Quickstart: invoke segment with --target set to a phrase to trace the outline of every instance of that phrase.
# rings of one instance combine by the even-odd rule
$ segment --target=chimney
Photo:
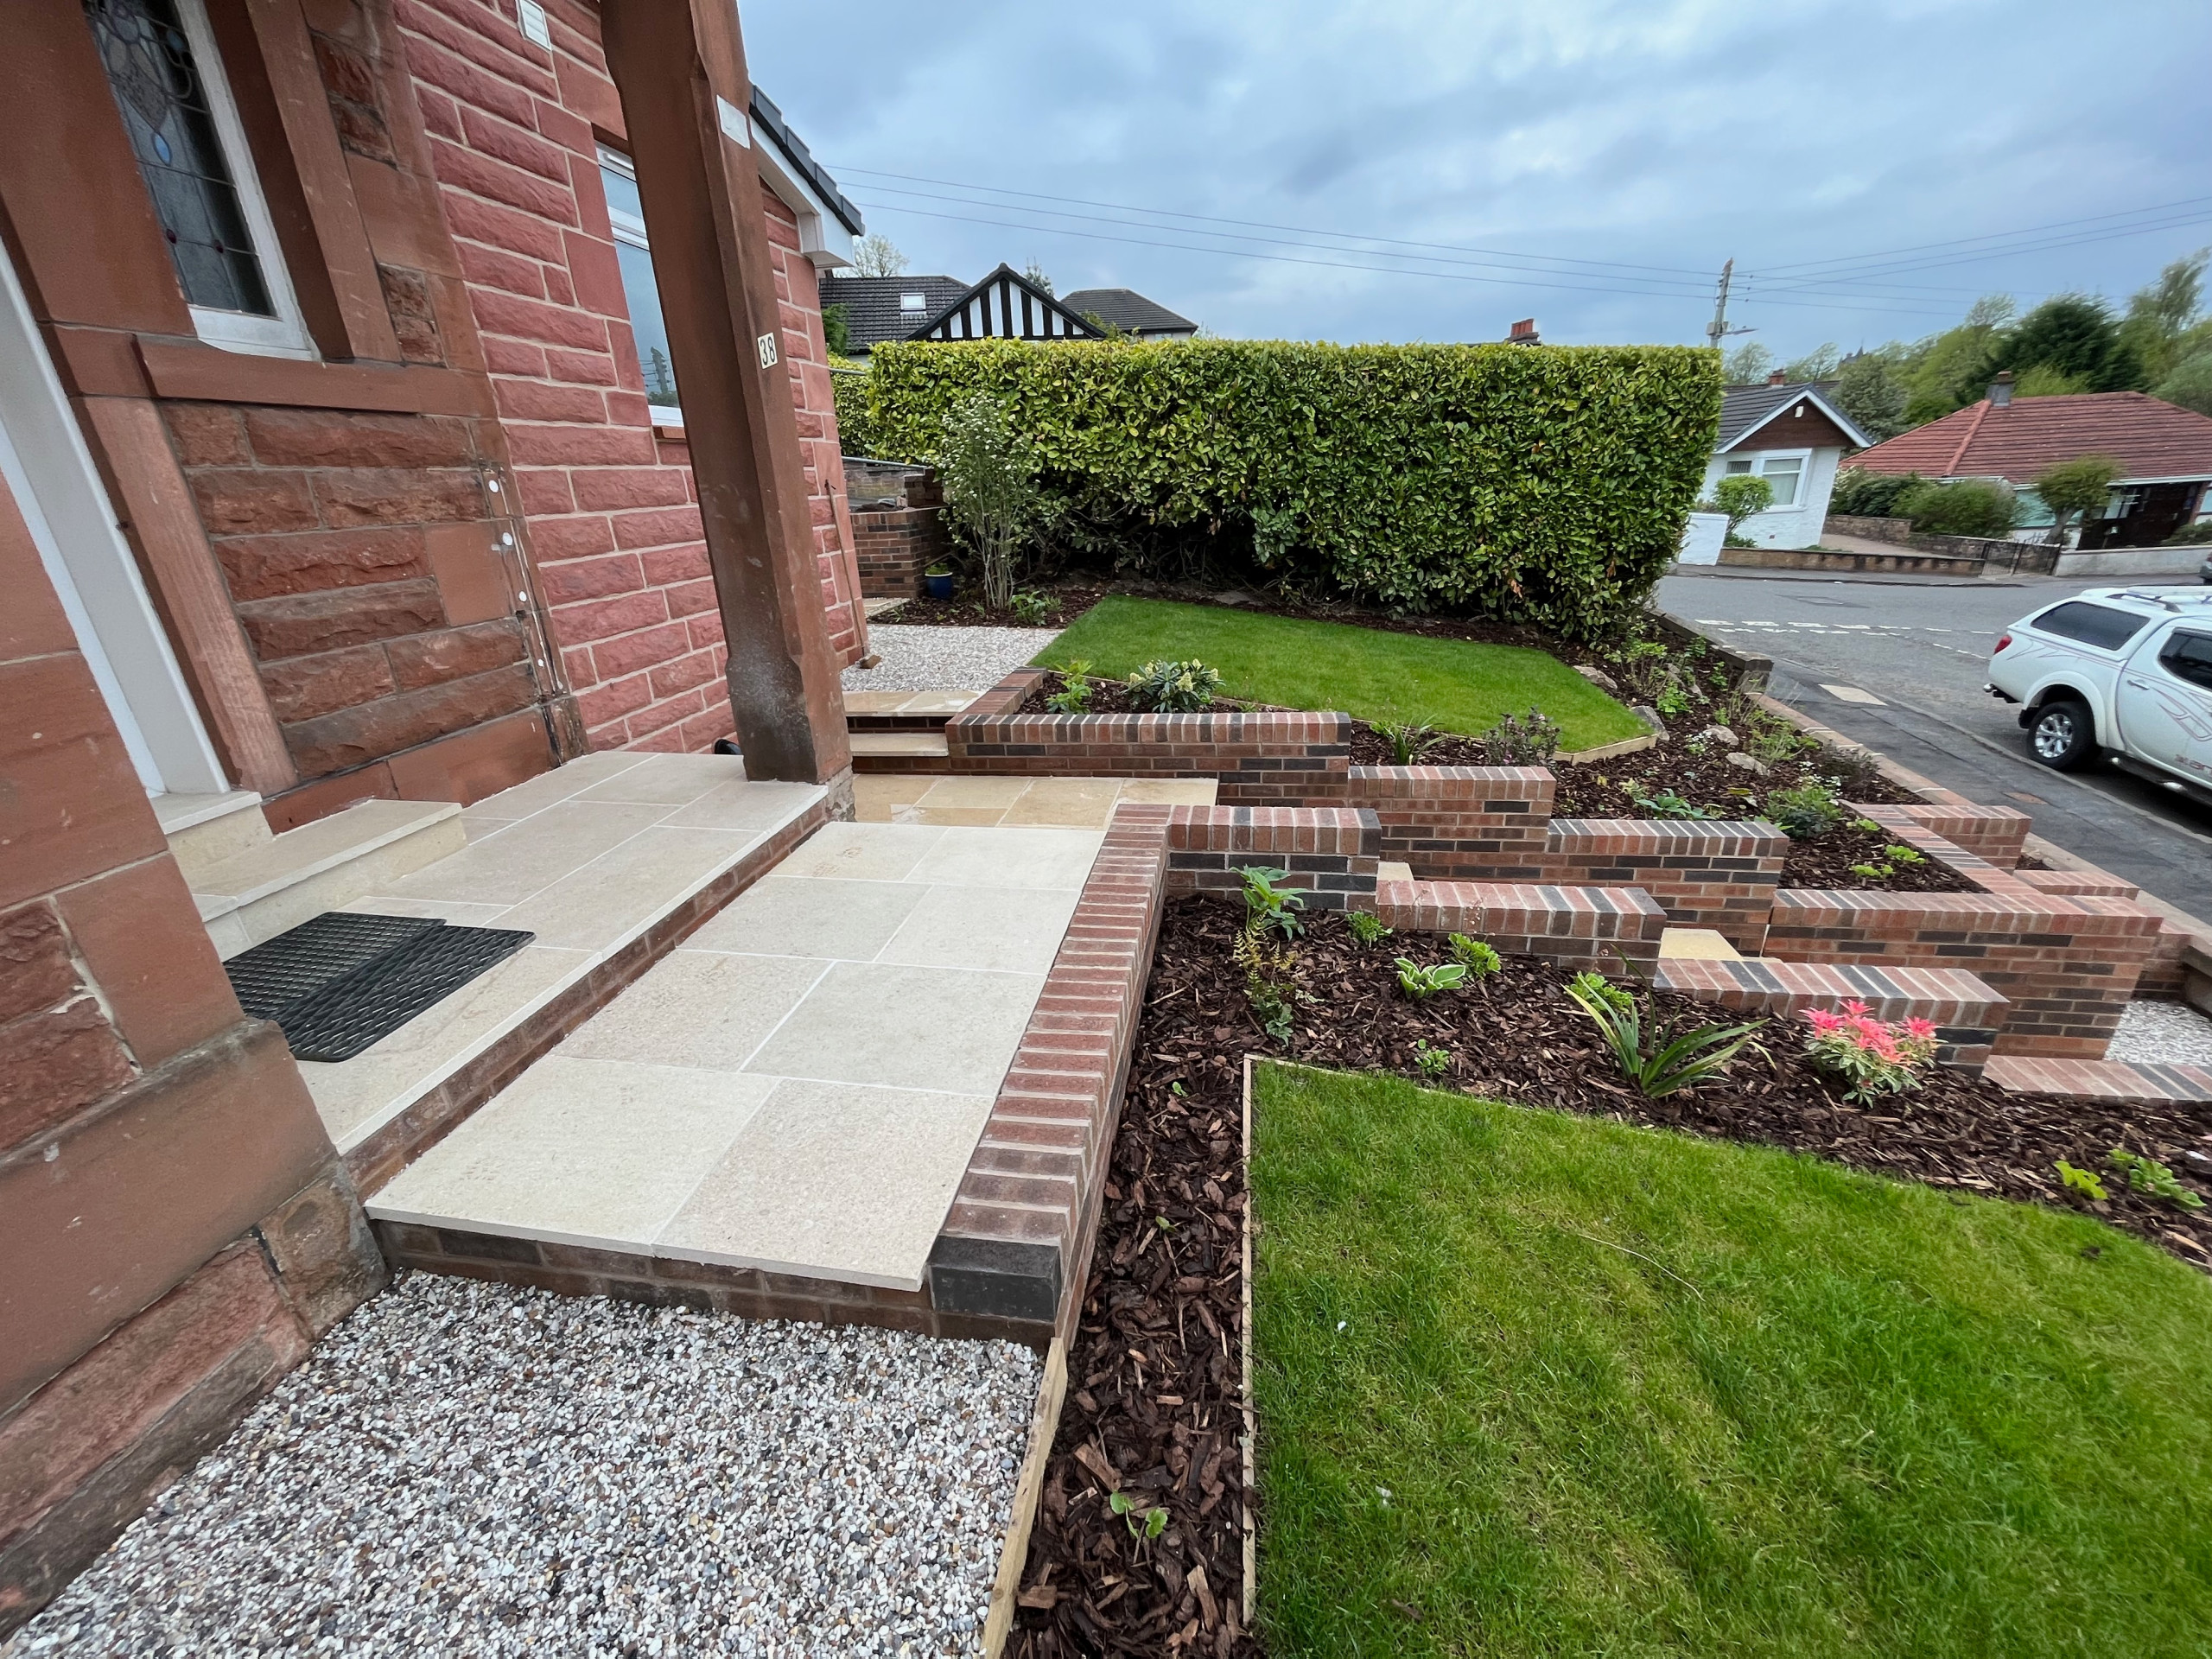
[[[1779,387],[1788,384],[1787,375],[1782,371],[1777,370],[1770,372],[1767,383],[1770,386]]]
[[[2008,408],[2013,396],[2014,375],[2011,371],[1999,372],[1988,389],[1988,402],[1993,409]]]
[[[1506,343],[1532,346],[1539,344],[1540,339],[1535,319],[1529,318],[1512,322]]]

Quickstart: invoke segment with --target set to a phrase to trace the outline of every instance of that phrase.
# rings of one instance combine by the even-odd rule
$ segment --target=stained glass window
[[[221,143],[207,84],[174,0],[84,0],[107,76],[168,244],[186,299],[194,307],[268,317],[276,315],[232,171]]]

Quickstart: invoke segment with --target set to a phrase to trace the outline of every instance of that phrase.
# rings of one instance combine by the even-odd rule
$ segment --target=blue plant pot
[[[925,579],[928,597],[938,600],[950,600],[954,597],[956,577],[950,575],[925,574]]]

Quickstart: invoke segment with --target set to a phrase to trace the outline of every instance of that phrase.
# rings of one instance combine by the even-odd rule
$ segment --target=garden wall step
[[[1287,871],[1284,885],[1302,893],[1306,908],[1317,910],[1370,909],[1376,889],[1381,826],[1373,810],[1334,807],[1176,806],[1166,810],[1166,891],[1173,896],[1202,891],[1231,893],[1242,890],[1242,870],[1256,865]]]
[[[2109,1101],[2153,1102],[2212,1102],[2212,1069],[2190,1065],[2080,1060],[1999,1055],[1989,1061],[1985,1075],[2006,1090],[2016,1093],[2069,1095]]]
[[[1375,910],[1384,925],[1403,931],[1458,932],[1487,942],[1503,953],[1533,955],[1566,964],[1618,973],[1624,960],[1648,969],[1656,963],[1668,918],[1665,910],[1641,888],[1417,880],[1379,885]]]
[[[1651,893],[1676,925],[1717,931],[1740,950],[1755,954],[1764,947],[1772,901],[1789,850],[1789,837],[1769,823],[1760,822],[1554,819],[1549,824],[1543,850],[1541,879],[1554,883],[1638,887]]]
[[[371,799],[276,836],[255,841],[229,856],[204,865],[189,879],[189,887],[219,954],[226,958],[386,885],[462,849],[466,842],[461,807],[452,803]]]
[[[1937,1026],[1938,1064],[1977,1071],[1989,1060],[1997,1030],[2005,1023],[2007,999],[1977,976],[1958,969],[1829,965],[1765,959],[1718,960],[1680,958],[1662,955],[1653,985],[1732,1009],[1788,1018],[1812,1007],[1833,1010],[1847,1001],[1863,1001],[1874,1017],[1891,1023],[1916,1017]]]
[[[945,770],[949,743],[941,731],[912,730],[855,730],[849,732],[849,744],[855,773],[896,773]]]

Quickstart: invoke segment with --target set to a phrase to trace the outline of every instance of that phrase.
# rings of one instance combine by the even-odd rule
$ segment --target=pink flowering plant
[[[1808,1008],[1804,1014],[1812,1029],[1805,1051],[1818,1069],[1848,1085],[1844,1099],[1869,1104],[1882,1096],[1901,1093],[1921,1087],[1921,1075],[1934,1063],[1936,1049],[1936,1028],[1929,1020],[1913,1018],[1893,1025],[1871,1017],[1868,1004],[1856,1001],[1844,1002],[1840,1012]]]

